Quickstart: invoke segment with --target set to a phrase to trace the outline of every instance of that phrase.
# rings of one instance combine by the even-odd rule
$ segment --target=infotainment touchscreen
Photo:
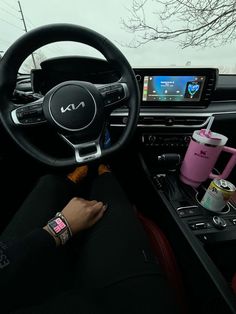
[[[206,78],[205,76],[199,76],[189,75],[187,76],[144,76],[143,85],[143,94],[142,99],[145,103],[145,101],[182,102],[196,102],[200,101]]]

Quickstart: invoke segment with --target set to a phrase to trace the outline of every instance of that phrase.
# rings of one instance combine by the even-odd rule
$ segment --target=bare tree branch
[[[199,46],[203,47],[210,46],[219,46],[230,43],[236,39],[236,0],[151,0],[133,0],[129,13],[129,18],[120,20],[124,28],[135,36],[127,46],[134,47],[138,47],[152,41],[174,40],[179,42],[180,46],[184,48],[191,46]]]

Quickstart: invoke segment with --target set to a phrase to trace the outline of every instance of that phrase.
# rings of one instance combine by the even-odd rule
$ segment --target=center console
[[[174,68],[170,69],[160,68],[156,69],[134,69],[140,90],[141,108],[137,125],[135,148],[138,148],[140,163],[145,173],[144,180],[148,179],[150,184],[145,183],[142,187],[145,192],[145,208],[147,208],[147,198],[150,198],[150,217],[157,221],[165,231],[178,256],[183,268],[183,274],[187,274],[187,286],[191,287],[192,304],[197,303],[192,313],[225,314],[236,313],[236,302],[231,286],[232,277],[236,270],[236,208],[234,203],[230,202],[221,213],[210,212],[201,206],[200,202],[210,182],[205,182],[197,190],[182,183],[179,179],[179,169],[194,130],[205,128],[210,120],[211,116],[215,116],[214,125],[214,131],[221,133],[223,129],[226,136],[228,128],[224,126],[232,119],[232,126],[235,120],[227,103],[221,104],[215,101],[214,92],[218,77],[218,70],[207,68]],[[111,113],[111,127],[119,134],[125,126],[128,120],[127,107]],[[208,311],[202,311],[204,306],[198,303],[209,303]],[[224,164],[224,159],[228,156],[222,156],[220,163]],[[222,300],[222,311],[218,299]],[[216,168],[222,169],[221,165],[216,164]],[[229,180],[236,184],[230,177]],[[227,136],[232,139],[232,135]]]
[[[220,213],[212,212],[203,208],[200,202],[210,182],[206,182],[196,189],[182,183],[179,179],[179,164],[177,161],[177,154],[165,154],[167,161],[169,158],[169,163],[162,160],[165,158],[160,156],[156,158],[155,168],[148,158],[141,156],[143,167],[148,175],[157,194],[164,204],[166,209],[173,219],[184,237],[191,247],[200,263],[207,273],[216,290],[227,305],[227,309],[223,313],[236,313],[236,306],[235,297],[231,289],[230,284],[234,272],[236,272],[236,207],[233,201],[229,202]],[[201,286],[201,278],[198,279]],[[205,299],[208,300],[208,295]]]
[[[163,184],[163,189],[165,194],[171,205],[176,212],[178,216],[188,229],[204,244],[214,244],[227,241],[236,241],[236,208],[233,200],[227,203],[221,212],[216,212],[205,209],[200,202],[210,182],[206,182],[197,189],[191,187],[181,183],[179,180],[177,174],[173,175],[167,175]],[[235,266],[235,272],[236,270],[236,264]]]
[[[231,281],[236,269],[236,208],[234,203],[230,202],[221,213],[214,213],[202,207],[200,202],[210,182],[205,182],[199,188],[195,189],[182,183],[179,179],[179,169],[194,130],[198,130],[206,127],[211,117],[215,117],[213,128],[215,132],[221,132],[235,142],[231,135],[226,133],[232,129],[236,119],[231,113],[230,104],[216,102],[214,93],[218,77],[218,70],[210,68],[157,68],[155,69],[134,69],[140,90],[141,106],[134,144],[138,151],[140,164],[146,175],[144,177],[145,182],[142,187],[145,192],[145,201],[143,206],[147,207],[147,198],[152,199],[149,203],[150,208],[150,217],[157,221],[166,233],[183,268],[183,274],[187,274],[185,278],[190,291],[191,304],[196,303],[191,313],[226,314],[236,313],[236,304],[235,297],[231,288]],[[121,133],[128,120],[128,112],[126,107],[112,113],[110,122],[114,132]],[[215,167],[220,169],[228,157],[222,154],[220,164],[217,163]],[[204,305],[199,303],[209,303],[208,311],[203,311]],[[228,128],[226,124],[231,122],[232,118],[232,127]],[[236,184],[230,177],[229,180]]]

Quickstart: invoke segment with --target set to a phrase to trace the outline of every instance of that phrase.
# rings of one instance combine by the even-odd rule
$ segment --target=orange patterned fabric
[[[77,183],[81,181],[81,180],[87,176],[88,170],[88,166],[86,165],[84,166],[77,167],[73,172],[72,172],[67,176],[72,182]]]
[[[101,164],[100,166],[99,164],[98,170],[98,174],[101,175],[104,173],[109,172],[111,172],[109,168],[107,168],[109,167],[103,164]]]

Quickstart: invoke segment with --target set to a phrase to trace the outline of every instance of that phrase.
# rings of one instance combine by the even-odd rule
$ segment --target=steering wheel
[[[42,163],[52,166],[68,166],[82,164],[86,162],[101,158],[115,152],[128,143],[134,133],[137,123],[139,113],[140,101],[139,88],[133,71],[128,61],[115,45],[106,38],[93,30],[72,24],[53,24],[37,28],[20,37],[6,52],[0,63],[0,118],[5,128],[18,145],[30,155]],[[100,51],[109,63],[121,74],[121,78],[116,83],[100,84],[94,84],[82,81],[66,81],[52,88],[44,97],[25,105],[19,106],[12,102],[12,95],[14,90],[19,69],[24,60],[33,52],[43,46],[58,41],[72,41],[86,44]],[[52,132],[57,132],[63,140],[70,145],[74,152],[71,157],[63,158],[55,158],[32,143],[27,136],[26,127],[30,131],[31,125],[50,124]],[[126,126],[119,140],[109,148],[104,148],[101,139],[107,119],[113,110],[124,105],[127,104],[129,113]]]

